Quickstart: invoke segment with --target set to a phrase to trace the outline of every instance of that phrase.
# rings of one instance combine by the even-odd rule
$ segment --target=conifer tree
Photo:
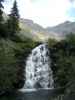
[[[2,4],[2,2],[5,0],[0,0],[0,24],[1,24],[3,20],[3,16],[2,15],[3,13],[2,8],[4,8]]]
[[[4,0],[0,0],[0,36],[3,36],[4,32],[4,26],[3,22],[4,22],[2,14],[3,14],[2,8],[3,9],[4,8],[2,2],[4,2]]]
[[[18,32],[20,28],[19,27],[19,14],[16,0],[15,0],[13,4],[13,6],[11,12],[9,16],[9,18],[7,22],[8,32],[9,30],[8,34],[9,32],[9,36],[13,36],[16,35],[14,34]]]

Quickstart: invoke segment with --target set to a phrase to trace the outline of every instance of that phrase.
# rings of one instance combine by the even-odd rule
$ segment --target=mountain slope
[[[20,34],[23,39],[26,37],[31,38],[36,41],[45,41],[49,38],[54,38],[58,40],[63,39],[61,38],[65,38],[63,37],[70,33],[73,32],[71,33],[75,33],[75,22],[73,22],[67,21],[56,26],[52,27],[43,28],[43,27],[35,23],[31,20],[27,19],[20,19],[19,21],[21,22],[19,23],[20,25],[21,30],[19,36]],[[3,15],[5,20],[9,19],[8,18],[8,15],[7,15],[4,13]]]
[[[46,30],[41,26],[35,23],[31,20],[25,19],[20,19],[20,26],[21,30],[20,34],[30,38],[32,38],[37,41],[43,41],[47,39],[48,37],[46,34]]]
[[[67,21],[65,22],[60,24],[54,27],[50,27],[46,28],[46,31],[50,34],[52,31],[55,35],[56,33],[59,37],[63,37],[68,34],[72,32],[73,33],[75,33],[75,22],[71,22]]]
[[[54,38],[58,40],[59,39],[61,39],[65,37],[66,35],[72,33],[70,32],[75,33],[75,22],[71,22],[67,21],[58,25],[54,27],[43,28],[43,27],[35,23],[31,20],[25,19],[21,19],[20,22],[21,29],[24,30],[22,32],[26,35],[24,32],[25,32],[27,28],[30,32],[31,36],[31,37],[35,39],[35,40],[39,40],[43,41],[48,39],[49,38]]]

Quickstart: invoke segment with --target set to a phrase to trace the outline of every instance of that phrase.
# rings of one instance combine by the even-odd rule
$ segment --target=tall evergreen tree
[[[4,32],[4,26],[3,22],[4,22],[2,14],[3,14],[2,8],[3,9],[4,8],[2,2],[4,2],[4,0],[0,0],[0,36],[3,36]]]
[[[18,32],[20,28],[19,27],[19,14],[16,0],[15,0],[12,8],[11,13],[9,16],[9,18],[7,22],[8,32],[9,30],[8,34],[9,32],[9,36],[11,36],[16,35],[14,34]]]
[[[2,4],[2,2],[5,0],[0,0],[0,24],[1,24],[3,20],[3,16],[2,15],[3,13],[2,8],[4,8]]]

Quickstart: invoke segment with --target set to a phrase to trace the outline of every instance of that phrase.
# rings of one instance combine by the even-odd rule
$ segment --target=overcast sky
[[[20,15],[22,18],[34,20],[34,22],[35,22],[43,26],[44,27],[50,26],[54,26],[62,22],[69,20],[74,21],[75,19],[75,0],[17,0],[18,4],[19,11]],[[6,0],[5,4],[4,2],[5,10],[3,10],[7,13],[11,12],[10,11],[11,6],[12,8],[12,4],[14,0]]]

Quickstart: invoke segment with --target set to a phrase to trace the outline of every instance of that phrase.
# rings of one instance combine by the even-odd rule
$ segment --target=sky
[[[54,26],[61,23],[69,20],[70,21],[75,21],[75,0],[17,0],[18,5],[19,13],[21,17],[21,18],[30,19],[34,21],[36,23],[44,27],[53,26]],[[10,13],[12,6],[14,0],[5,0],[4,6],[4,10],[7,14]]]

